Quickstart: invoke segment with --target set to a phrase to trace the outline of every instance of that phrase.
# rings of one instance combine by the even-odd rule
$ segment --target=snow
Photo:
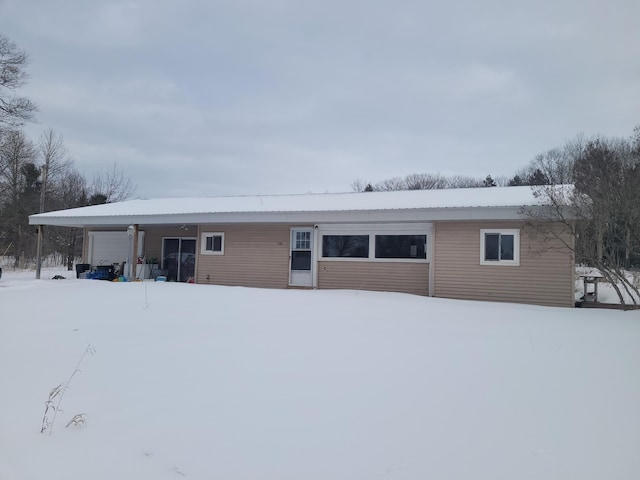
[[[597,299],[598,303],[620,305],[620,299],[612,285],[607,282],[598,269],[588,267],[580,266],[576,268],[577,277],[575,284],[575,301],[581,301],[584,294],[584,276],[593,276],[600,277],[598,288],[598,295]],[[638,272],[627,271],[626,274],[628,280],[636,286],[640,285],[640,281]],[[625,290],[624,286],[620,283],[619,288],[622,293],[624,300],[627,305],[633,305],[634,301],[630,294]],[[594,292],[594,285],[588,285],[588,292]]]
[[[47,270],[42,277],[67,276],[66,280],[33,280],[33,274],[5,271],[0,282],[0,480],[79,479],[339,479],[603,479],[636,479],[640,470],[640,375],[640,312],[556,308],[449,300],[370,292],[274,290],[148,282],[124,283],[76,280],[71,272]],[[67,391],[51,435],[39,433],[49,390],[68,379],[89,344],[95,352],[85,356]],[[78,413],[86,414],[86,426],[64,428],[67,422]]]
[[[32,216],[35,219],[104,216],[170,215],[208,213],[300,212],[360,211],[441,208],[493,207],[519,207],[527,205],[539,205],[539,200],[534,196],[532,187],[504,187],[384,192],[340,193],[294,195],[272,195],[195,198],[168,198],[144,200],[134,200],[46,213]]]

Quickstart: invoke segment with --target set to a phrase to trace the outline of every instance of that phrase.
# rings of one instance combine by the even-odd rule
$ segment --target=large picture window
[[[386,258],[390,259],[394,258],[399,259],[426,259],[426,235],[393,235],[386,234],[382,235],[375,235],[375,258]]]
[[[480,263],[483,265],[510,265],[515,266],[519,265],[520,235],[518,229],[481,229],[481,256]]]
[[[369,258],[369,235],[322,235],[322,258]]]
[[[330,224],[317,226],[319,251],[319,259],[323,261],[394,262],[428,262],[430,257],[429,250],[429,237],[432,231],[432,225],[427,223],[399,223],[395,224]]]

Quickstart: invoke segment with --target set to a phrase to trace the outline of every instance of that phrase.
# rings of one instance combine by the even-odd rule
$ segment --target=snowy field
[[[408,295],[345,291],[286,291],[160,283],[114,283],[76,279],[72,272],[46,270],[45,278],[61,273],[69,279],[33,281],[34,273],[5,272],[0,282],[0,480],[82,479],[103,480],[219,479],[230,480],[490,479],[640,479],[640,312],[554,308],[422,298]],[[69,379],[82,357],[79,371],[72,379],[53,424],[41,435],[45,403],[52,388]],[[64,426],[79,413],[78,425]]]

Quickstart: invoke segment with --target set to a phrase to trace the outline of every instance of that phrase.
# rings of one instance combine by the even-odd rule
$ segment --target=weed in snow
[[[75,375],[80,372],[80,366],[87,354],[94,355],[95,349],[90,343],[86,348],[79,360],[74,370],[66,382],[60,384],[52,389],[45,404],[45,410],[42,421],[41,428],[41,434],[48,430],[50,436],[52,434],[57,414],[62,411],[61,407],[64,396],[72,381]],[[66,426],[76,426],[81,427],[86,424],[86,415],[83,413],[74,416]]]

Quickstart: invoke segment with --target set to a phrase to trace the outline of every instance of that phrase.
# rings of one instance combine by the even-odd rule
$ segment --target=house
[[[30,224],[84,228],[83,261],[94,265],[119,263],[131,258],[134,244],[139,257],[161,259],[161,267],[170,280],[208,284],[276,288],[354,289],[400,292],[448,298],[498,301],[560,306],[574,306],[574,262],[569,237],[544,242],[526,222],[522,207],[541,208],[530,187],[496,187],[470,189],[226,197],[135,200],[31,215]]]

